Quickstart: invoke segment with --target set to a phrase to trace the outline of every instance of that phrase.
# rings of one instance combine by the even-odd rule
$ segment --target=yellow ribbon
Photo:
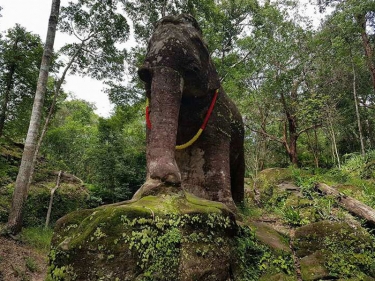
[[[175,148],[177,150],[181,150],[186,148],[192,145],[200,136],[205,128],[212,111],[216,101],[217,96],[219,92],[219,90],[218,88],[215,92],[215,94],[208,111],[205,119],[201,127],[195,135],[189,141],[185,143],[180,145],[176,145]],[[149,116],[149,100],[150,99],[146,98],[146,122],[151,130],[151,123],[148,118]]]

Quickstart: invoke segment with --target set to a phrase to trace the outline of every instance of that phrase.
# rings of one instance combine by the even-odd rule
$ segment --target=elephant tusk
[[[216,102],[219,91],[219,89],[217,89],[212,100],[202,125],[196,134],[189,141],[185,143],[180,145],[176,145],[176,150],[181,150],[186,148],[190,146],[199,138],[206,126],[213,110]],[[151,124],[149,112],[149,100],[150,99],[146,98],[146,123],[147,127],[151,130]]]
[[[200,128],[194,137],[184,144],[180,145],[176,145],[176,150],[181,150],[186,148],[190,146],[199,138],[203,131],[203,130],[204,129]]]

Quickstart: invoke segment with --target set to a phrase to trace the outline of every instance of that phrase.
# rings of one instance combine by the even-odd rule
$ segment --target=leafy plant
[[[371,241],[367,241],[363,240],[361,235],[341,233],[345,238],[338,241],[327,236],[324,241],[325,248],[324,248],[323,252],[326,259],[325,265],[333,276],[348,278],[358,278],[361,280],[366,277],[366,275],[374,277],[375,275],[375,253],[373,250],[375,245],[373,236]]]
[[[26,268],[29,270],[34,273],[34,272],[38,272],[39,270],[38,266],[36,262],[33,258],[29,257],[27,257],[25,258]]]
[[[268,255],[270,255],[267,248],[256,240],[255,232],[251,230],[247,227],[241,227],[239,233],[239,234],[235,241],[236,249],[235,253],[238,260],[238,273],[239,271],[238,277],[240,281],[254,281],[259,280],[259,277],[266,268],[262,261]]]
[[[301,226],[302,224],[302,217],[300,214],[299,208],[297,208],[292,206],[288,206],[288,207],[283,208],[282,213],[283,211],[283,217],[284,219],[289,225],[294,226]]]

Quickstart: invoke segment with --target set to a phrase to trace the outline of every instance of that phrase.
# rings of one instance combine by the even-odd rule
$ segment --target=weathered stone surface
[[[329,277],[329,271],[325,268],[323,264],[324,262],[324,255],[319,250],[311,255],[305,257],[300,260],[300,263],[302,279],[307,281],[312,280],[319,280],[323,278]]]
[[[286,188],[283,187],[279,188],[278,185],[282,183],[291,179],[291,174],[290,170],[282,168],[270,168],[264,170],[260,172],[255,182],[255,193],[258,193],[258,199],[256,199],[262,203],[265,203],[269,201],[274,194],[275,193],[281,193],[286,191]]]
[[[137,72],[145,84],[146,95],[149,101],[146,156],[147,164],[147,184],[135,195],[143,197],[143,191],[148,192],[159,184],[156,180],[183,187],[188,192],[205,199],[222,202],[235,212],[236,204],[240,204],[244,199],[244,174],[245,170],[244,153],[244,125],[239,111],[220,85],[220,78],[211,59],[209,50],[203,39],[203,35],[198,23],[191,15],[183,14],[176,16],[166,16],[158,21],[149,40],[144,62]]]
[[[255,234],[258,240],[266,245],[271,249],[275,251],[282,251],[290,253],[291,251],[286,238],[280,234],[268,224],[260,222],[250,222],[249,224],[251,228],[255,231]]]
[[[300,263],[302,278],[304,280],[330,280],[336,279],[341,276],[345,276],[349,278],[356,277],[352,280],[371,280],[375,275],[375,268],[373,262],[373,242],[371,236],[361,227],[353,227],[345,222],[322,221],[314,223],[298,228],[295,232],[295,241],[294,245],[297,256],[301,258]],[[370,273],[369,277],[363,272]]]
[[[320,221],[321,222],[314,223],[298,228],[295,233],[295,245],[297,257],[298,256],[302,258],[322,249],[325,249],[328,242],[328,240],[336,242],[344,243],[349,240],[349,242],[355,238],[359,241],[362,241],[367,244],[370,243],[370,239],[369,235],[360,228],[356,229],[344,222]]]
[[[185,280],[206,280],[219,281],[230,280],[231,270],[232,238],[235,234],[237,226],[233,215],[224,204],[201,199],[183,192],[177,193],[165,193],[154,196],[147,196],[135,201],[105,206],[91,210],[78,211],[70,214],[59,220],[55,229],[50,256],[50,263],[49,276],[50,280]]]

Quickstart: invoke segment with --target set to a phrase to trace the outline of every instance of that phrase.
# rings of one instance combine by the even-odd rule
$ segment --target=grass
[[[50,249],[51,239],[52,239],[53,229],[49,228],[46,229],[42,227],[31,227],[29,228],[24,228],[22,231],[20,239],[25,243],[42,252],[43,253],[48,253]]]
[[[34,273],[34,272],[38,272],[39,270],[37,263],[34,259],[30,257],[26,257],[25,259],[25,263],[28,270]]]

